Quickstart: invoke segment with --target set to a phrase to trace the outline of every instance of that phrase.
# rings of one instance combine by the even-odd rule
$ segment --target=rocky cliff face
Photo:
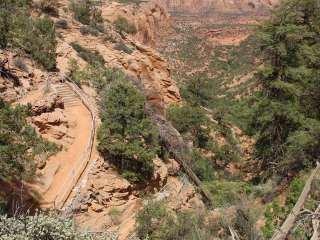
[[[260,10],[267,9],[276,5],[280,0],[154,0],[158,3],[165,7],[170,11],[188,12],[195,13],[203,13],[211,11],[224,12],[235,12],[252,11],[256,11]]]
[[[164,30],[168,28],[170,24],[169,20],[169,16],[164,8],[160,5],[156,3],[149,2],[140,4],[138,8],[136,5],[126,5],[120,4],[116,2],[112,2],[109,4],[103,6],[102,11],[103,17],[111,22],[115,21],[119,16],[124,17],[130,22],[128,23],[134,24],[138,31],[133,35],[135,39],[144,44],[154,46],[159,31]]]

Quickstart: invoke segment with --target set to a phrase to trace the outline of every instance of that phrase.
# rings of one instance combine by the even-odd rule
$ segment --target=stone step
[[[76,95],[72,96],[73,95],[66,95],[64,96],[60,96],[63,98],[69,99],[70,98],[79,99]]]
[[[80,103],[80,101],[71,99],[69,100],[64,101],[64,103]]]
[[[57,90],[58,93],[65,93],[76,94],[72,92],[73,91],[67,90]]]

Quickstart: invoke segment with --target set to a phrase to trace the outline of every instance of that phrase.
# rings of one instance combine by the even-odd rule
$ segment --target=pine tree
[[[319,113],[320,55],[320,0],[285,0],[275,12],[271,20],[263,25],[258,35],[260,40],[262,51],[265,57],[263,69],[259,73],[260,82],[262,89],[258,97],[258,103],[252,123],[258,131],[258,137],[256,145],[256,156],[260,161],[262,170],[267,170],[268,174],[277,173],[283,175],[289,171],[298,171],[316,161],[320,152],[320,117]]]
[[[144,96],[136,89],[122,78],[114,81],[106,91],[101,103],[102,107],[102,125],[99,130],[98,135],[99,142],[98,147],[99,151],[118,168],[120,172],[131,181],[141,181],[150,178],[153,173],[153,160],[158,152],[158,134],[152,123],[147,117],[144,111]]]

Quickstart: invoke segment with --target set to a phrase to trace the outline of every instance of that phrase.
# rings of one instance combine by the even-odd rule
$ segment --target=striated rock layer
[[[155,42],[160,31],[164,31],[169,28],[170,23],[168,14],[164,7],[156,3],[149,2],[140,4],[139,7],[133,4],[126,5],[120,4],[116,2],[111,2],[111,3],[102,7],[102,14],[104,18],[113,23],[118,17],[124,17],[132,24],[136,27],[137,31],[134,35],[135,40],[147,45],[154,46]]]

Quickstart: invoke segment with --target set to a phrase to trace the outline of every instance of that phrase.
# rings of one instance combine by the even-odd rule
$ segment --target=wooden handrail
[[[78,95],[82,103],[88,110],[90,114],[91,118],[91,123],[90,136],[86,147],[82,155],[79,159],[76,169],[72,175],[70,179],[65,180],[64,185],[61,191],[53,202],[48,202],[42,204],[53,205],[55,208],[60,209],[64,208],[65,205],[73,189],[74,189],[86,168],[91,158],[93,150],[93,145],[96,132],[96,117],[94,109],[88,101],[86,96],[84,92],[80,88],[70,81],[66,81],[66,83],[71,89],[74,92]]]

